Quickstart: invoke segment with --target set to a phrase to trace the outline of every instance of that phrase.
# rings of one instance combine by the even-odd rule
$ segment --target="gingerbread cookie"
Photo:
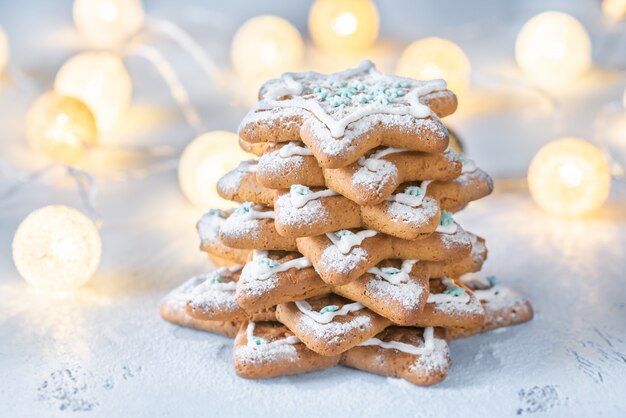
[[[160,304],[160,314],[163,319],[174,324],[205,331],[233,338],[236,334],[239,327],[238,323],[234,321],[218,321],[202,320],[191,317],[186,312],[186,305],[191,292],[199,284],[203,282],[203,278],[198,278],[194,277],[172,291],[164,298]]]
[[[287,303],[278,305],[276,312],[278,320],[284,324],[310,349],[320,354],[330,356],[337,355],[360,343],[372,337],[391,324],[389,320],[374,313],[359,303],[352,302],[339,296],[331,294],[300,301]]]
[[[251,201],[260,204],[270,206],[273,204],[273,194],[268,192],[266,188],[259,184],[256,179],[257,163],[256,159],[240,162],[239,166],[224,175],[218,182],[216,187],[219,195],[224,199],[237,202]]]
[[[470,254],[472,248],[470,235],[459,227],[451,233],[438,232],[421,236],[416,240],[408,241],[382,234],[372,230],[342,230],[311,237],[296,238],[298,249],[313,265],[324,281],[330,284],[345,284],[354,280],[383,260],[392,258],[398,259],[432,260],[446,262],[463,258]]]
[[[442,331],[431,327],[423,328],[410,328],[393,326],[386,329],[375,337],[360,344],[344,353],[341,361],[342,365],[380,375],[403,379],[419,386],[426,386],[438,383],[445,379],[451,362],[448,345],[442,337]]]
[[[230,248],[246,249],[269,250],[278,250],[293,251],[297,249],[295,239],[289,237],[285,237],[279,234],[275,226],[275,213],[269,208],[259,205],[255,205],[251,202],[244,202],[236,209],[232,213],[226,220],[221,223],[219,231],[219,236],[223,245]]]
[[[482,306],[478,300],[469,289],[460,282],[447,278],[433,278],[430,280],[429,293],[427,302],[418,321],[413,324],[415,326],[434,326],[448,328],[473,328],[483,325],[485,318],[485,312]]]
[[[290,330],[280,323],[272,322],[248,322],[242,324],[235,339],[234,358],[235,371],[241,377],[253,379],[283,376],[315,371],[335,366],[339,361],[339,356],[323,356],[308,349]]]
[[[424,192],[426,192],[426,185],[434,180],[443,181],[452,180],[461,174],[461,162],[453,152],[449,151],[442,153],[431,154],[416,152],[398,148],[380,148],[366,156],[360,157],[357,162],[346,167],[337,169],[323,169],[326,186],[362,206],[378,205],[384,201],[404,182],[424,180],[421,184]]]
[[[371,62],[365,61],[357,68],[329,75],[314,73],[286,73],[280,79],[268,81],[261,89],[259,102],[244,118],[239,129],[239,136],[248,142],[285,142],[301,139],[313,153],[323,168],[339,168],[354,162],[369,150],[381,145],[434,153],[443,151],[448,145],[448,133],[435,112],[442,116],[450,114],[456,109],[456,96],[447,90],[444,80],[418,81],[379,73]]]
[[[212,209],[203,215],[196,226],[200,240],[200,249],[208,253],[210,260],[217,266],[226,266],[239,265],[243,264],[247,261],[250,251],[232,248],[223,244],[219,238],[220,228],[233,211],[224,211],[217,209]]]
[[[390,260],[370,269],[363,275],[357,279],[347,284],[333,286],[333,292],[360,303],[373,311],[397,324],[404,325],[412,325],[419,321],[428,298],[429,288],[429,281],[427,277],[420,277],[412,274],[413,266],[418,262],[415,260]]]
[[[281,303],[299,300],[330,293],[330,287],[320,279],[308,260],[297,253],[254,251],[252,258],[243,269],[236,290],[237,304],[250,312],[256,312],[260,310],[269,308]]]
[[[488,174],[478,168],[473,161],[461,155],[461,159],[463,163],[462,174],[453,180],[444,182],[437,181],[432,183],[429,189],[429,193],[437,199],[442,209],[445,209],[451,212],[457,212],[466,207],[468,203],[480,199],[489,195],[493,190],[493,180]]]
[[[261,186],[271,189],[288,189],[295,184],[300,184],[311,187],[321,187],[325,185],[324,173],[310,150],[304,146],[301,142],[289,142],[278,144],[273,148],[260,156],[257,166],[256,179]]]
[[[481,303],[485,311],[485,320],[482,325],[474,328],[465,329],[457,328],[451,328],[446,330],[446,335],[448,339],[464,337],[489,331],[495,329],[523,323],[529,321],[533,318],[533,308],[528,299],[518,291],[512,288],[500,285],[496,281],[494,276],[489,276],[484,279],[474,275],[467,275],[461,278],[461,281],[472,290],[475,296]]]
[[[440,211],[436,200],[428,196],[421,198],[415,188],[407,188],[391,196],[382,204],[375,206],[361,206],[329,189],[313,190],[305,186],[294,185],[288,192],[278,192],[274,207],[276,215],[275,222],[277,232],[286,237],[296,237],[313,236],[339,230],[363,227],[405,239],[416,239],[420,234],[435,232],[439,225]]]
[[[414,273],[430,277],[449,277],[456,278],[466,273],[475,272],[479,271],[482,267],[487,257],[488,253],[484,239],[473,234],[469,234],[471,245],[471,252],[465,257],[448,261],[421,261],[415,268],[420,270]]]

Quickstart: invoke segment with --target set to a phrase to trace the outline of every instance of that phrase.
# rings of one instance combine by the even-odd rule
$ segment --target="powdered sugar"
[[[436,200],[429,196],[428,196],[423,199],[421,206],[416,208],[397,202],[391,202],[387,203],[386,210],[387,213],[393,221],[408,224],[416,228],[427,225],[439,212],[439,207]]]
[[[290,194],[282,194],[275,202],[276,221],[283,225],[294,226],[313,225],[318,224],[320,220],[328,217],[328,213],[320,201],[317,199],[309,201],[307,204],[300,208],[295,208],[291,203]]]
[[[323,266],[326,271],[333,271],[342,274],[347,274],[362,263],[367,261],[369,254],[364,248],[353,248],[348,254],[344,254],[334,245],[328,245],[323,251],[317,263],[318,265]]]
[[[361,315],[357,314],[343,322],[335,321],[325,324],[320,323],[305,315],[300,315],[297,326],[304,333],[309,333],[314,335],[316,339],[322,340],[331,345],[337,344],[343,342],[346,335],[356,330],[363,332],[369,331],[373,326],[369,315]]]
[[[372,298],[389,302],[396,302],[408,309],[413,309],[419,305],[421,297],[425,289],[419,282],[412,280],[397,284],[393,284],[378,276],[372,275],[366,284],[366,292],[370,294]]]
[[[218,239],[221,226],[223,225],[227,217],[227,213],[221,210],[213,209],[202,216],[198,222],[197,225],[198,234],[202,244],[205,245],[214,242]]]

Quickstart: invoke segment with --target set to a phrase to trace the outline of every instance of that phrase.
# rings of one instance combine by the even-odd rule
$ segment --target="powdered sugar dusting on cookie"
[[[366,292],[376,299],[388,301],[389,303],[394,302],[398,303],[408,309],[414,309],[420,305],[422,295],[425,289],[420,283],[413,280],[398,284],[393,284],[383,279],[378,276],[372,275],[366,284]]]
[[[227,217],[227,213],[221,210],[214,209],[204,214],[198,222],[197,225],[198,234],[202,244],[205,245],[209,243],[214,242],[218,239],[221,226],[223,225]]]
[[[356,330],[364,332],[371,330],[373,325],[369,316],[357,314],[351,317],[346,321],[335,321],[325,324],[320,323],[305,315],[301,315],[298,321],[298,327],[302,332],[314,334],[315,338],[325,341],[328,345],[335,345],[344,341],[346,335]]]
[[[427,196],[423,200],[421,206],[414,208],[399,202],[389,202],[386,207],[386,211],[387,213],[393,221],[408,224],[414,227],[419,227],[427,225],[437,214],[439,211],[439,207],[435,199]]]
[[[374,193],[379,196],[383,188],[387,185],[395,182],[399,175],[397,167],[391,162],[383,160],[378,160],[379,163],[374,171],[370,170],[367,166],[361,166],[353,175],[351,181],[353,186],[361,187]],[[367,159],[363,162],[366,163]]]
[[[364,248],[353,248],[348,254],[344,254],[334,245],[330,245],[324,249],[320,258],[317,263],[323,267],[325,271],[333,271],[342,274],[347,274],[361,264],[367,261],[369,254]]]
[[[433,349],[417,358],[414,364],[410,366],[410,370],[414,372],[425,371],[430,373],[446,371],[449,367],[450,363],[450,353],[448,345],[445,340],[438,338],[434,338],[433,343]]]
[[[283,194],[277,199],[275,203],[276,221],[281,224],[295,227],[305,225],[314,225],[319,223],[321,219],[327,218],[328,213],[324,207],[318,199],[312,200],[302,207],[300,208],[295,208],[291,203],[291,199],[289,194]]]

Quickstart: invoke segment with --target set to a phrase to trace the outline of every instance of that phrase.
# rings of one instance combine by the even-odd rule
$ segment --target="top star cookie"
[[[239,128],[239,135],[245,141],[251,143],[283,142],[301,139],[312,152],[323,168],[340,168],[352,163],[368,151],[381,145],[425,152],[443,152],[448,145],[448,132],[439,119],[454,112],[457,105],[456,96],[446,88],[444,80],[419,81],[407,78],[384,74],[378,71],[372,62],[364,61],[356,68],[328,75],[312,72],[284,74],[281,78],[269,81],[261,87],[258,103],[244,118]]]

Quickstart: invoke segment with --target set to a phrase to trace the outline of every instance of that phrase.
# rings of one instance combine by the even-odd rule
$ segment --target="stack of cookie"
[[[455,112],[457,101],[443,80],[419,81],[382,74],[368,61],[357,68],[329,75],[314,73],[292,73],[266,83],[260,91],[260,100],[244,119],[239,130],[241,147],[260,158],[243,162],[216,185],[221,196],[240,204],[231,211],[211,210],[197,223],[202,248],[219,268],[211,273],[195,277],[168,295],[161,306],[162,317],[174,323],[235,337],[234,359],[236,372],[242,377],[257,378],[308,372],[339,364],[424,385],[434,384],[445,378],[450,362],[447,340],[529,320],[533,315],[529,302],[517,292],[476,275],[488,255],[483,239],[463,229],[453,217],[470,202],[490,194],[493,186],[490,177],[469,160],[448,150],[448,132],[439,119]]]

